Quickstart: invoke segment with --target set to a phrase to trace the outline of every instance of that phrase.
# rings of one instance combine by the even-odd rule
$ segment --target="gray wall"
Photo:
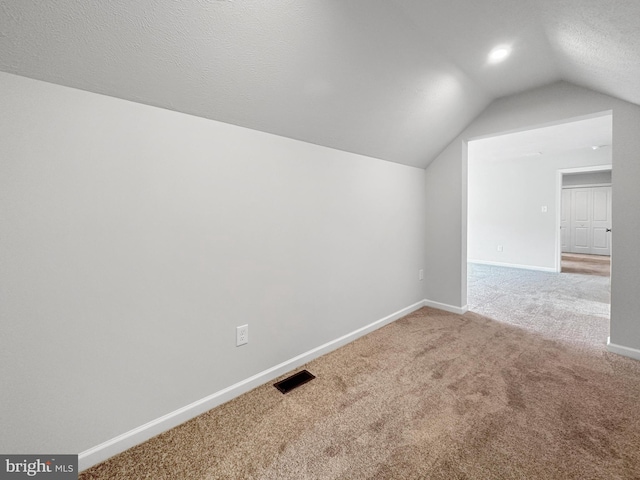
[[[506,158],[498,160],[479,156],[475,147],[476,141],[469,144],[468,181],[468,261],[486,262],[553,271],[557,269],[558,224],[557,213],[558,205],[558,170],[571,168],[611,164],[611,148],[594,150],[590,148],[566,152],[552,153],[534,157]],[[586,180],[607,178],[599,174],[606,173],[610,182],[612,172],[592,172]],[[546,206],[548,211],[542,212],[542,206]],[[502,251],[497,250],[498,245],[503,247]]]
[[[562,185],[567,187],[572,186],[580,186],[591,185],[608,184],[612,183],[612,171],[603,171],[601,172],[591,172],[571,174],[564,174],[562,180]],[[605,154],[611,150],[607,148],[598,150],[595,152],[602,152]]]
[[[640,309],[640,257],[637,253],[637,233],[640,228],[640,191],[637,187],[640,175],[640,107],[614,98],[563,82],[552,85],[495,101],[454,140],[427,169],[427,226],[437,226],[437,234],[427,237],[426,262],[433,274],[425,278],[428,299],[458,306],[466,306],[466,247],[464,243],[466,238],[467,166],[467,141],[500,133],[556,123],[567,119],[593,115],[612,110],[613,116],[613,227],[615,231],[612,248],[611,311],[611,343],[640,350],[640,322],[637,315]]]
[[[0,452],[9,453],[40,452],[78,453],[424,299],[424,282],[418,282],[418,269],[425,268],[425,171],[156,108],[0,73],[0,216],[3,225],[0,240],[0,316],[1,326]],[[235,326],[249,323],[250,344],[235,348]]]

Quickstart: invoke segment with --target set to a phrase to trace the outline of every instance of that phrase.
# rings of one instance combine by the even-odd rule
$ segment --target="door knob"
[[[611,232],[612,231],[611,228],[606,228],[606,232]]]

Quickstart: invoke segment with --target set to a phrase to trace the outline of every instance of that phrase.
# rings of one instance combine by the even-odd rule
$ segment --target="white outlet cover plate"
[[[248,324],[244,324],[246,325],[238,326],[236,328],[236,346],[240,346],[248,343]]]

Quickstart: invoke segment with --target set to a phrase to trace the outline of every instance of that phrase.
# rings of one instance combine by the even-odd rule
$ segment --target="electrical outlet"
[[[503,246],[502,245],[498,245],[497,247],[497,251],[500,252],[504,251],[503,250]]]
[[[421,269],[419,271],[419,279],[420,281],[424,280],[424,271],[425,270]]]
[[[248,324],[244,324],[246,325],[238,326],[236,328],[236,346],[240,346],[248,343]]]

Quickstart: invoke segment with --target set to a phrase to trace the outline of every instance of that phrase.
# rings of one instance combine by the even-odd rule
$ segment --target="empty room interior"
[[[105,2],[0,0],[0,373],[0,475],[18,475],[34,455],[55,469],[57,456],[70,455],[76,460],[70,478],[92,479],[519,478],[561,479],[640,479],[640,187],[640,3],[609,0],[455,0],[199,1]]]

